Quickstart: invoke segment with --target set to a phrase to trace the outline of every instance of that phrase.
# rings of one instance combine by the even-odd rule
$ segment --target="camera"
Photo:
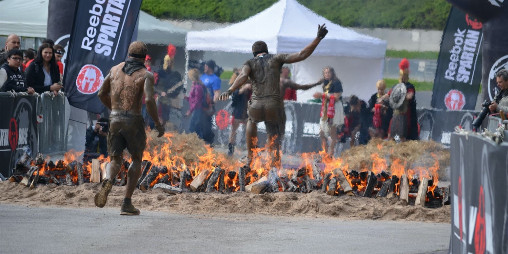
[[[479,127],[480,127],[485,118],[490,112],[489,107],[491,104],[492,103],[488,100],[486,100],[480,105],[482,106],[482,110],[478,116],[473,122],[472,125],[476,131]]]

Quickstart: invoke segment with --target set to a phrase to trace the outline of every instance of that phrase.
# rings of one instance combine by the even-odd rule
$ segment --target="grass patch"
[[[386,50],[386,57],[389,58],[397,58],[418,59],[436,59],[437,61],[439,52],[429,51],[424,51],[420,52],[403,50]]]
[[[224,79],[228,80],[232,77],[233,73],[233,71],[231,70],[224,70],[221,75],[220,78],[220,79]]]
[[[433,82],[422,82],[410,80],[410,84],[411,83],[415,86],[415,90],[418,91],[432,91],[433,89]],[[385,80],[388,89],[393,87],[394,86],[399,83],[398,79],[392,79],[387,78],[383,79]]]

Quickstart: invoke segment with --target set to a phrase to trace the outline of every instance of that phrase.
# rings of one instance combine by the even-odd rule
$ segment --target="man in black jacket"
[[[19,70],[22,62],[22,57],[23,55],[21,51],[17,49],[13,49],[7,52],[7,62],[0,66],[0,91],[3,92],[11,91],[20,92],[27,92],[30,94],[34,94],[34,89],[31,87],[27,87],[24,77],[21,71]]]
[[[0,52],[0,66],[7,62],[7,52],[13,49],[19,49],[20,47],[20,37],[15,34],[10,34],[7,38],[4,49],[1,51]]]

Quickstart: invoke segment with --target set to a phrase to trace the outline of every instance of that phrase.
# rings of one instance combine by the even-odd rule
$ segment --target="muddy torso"
[[[275,100],[282,101],[280,85],[280,74],[281,68],[285,61],[288,55],[286,54],[278,54],[276,55],[266,54],[248,60],[245,64],[249,66],[251,70],[249,76],[252,83],[252,100],[274,99]]]
[[[112,107],[113,110],[119,110],[128,111],[133,114],[141,114],[142,101],[142,97],[144,92],[144,87],[145,77],[147,70],[143,68],[133,73],[129,76],[121,70],[125,63],[120,63],[120,64],[112,68],[110,76],[111,80],[111,90],[110,92]]]

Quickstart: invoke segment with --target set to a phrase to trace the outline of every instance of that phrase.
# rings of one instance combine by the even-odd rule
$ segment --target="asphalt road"
[[[447,253],[449,242],[450,224],[434,223],[380,221],[344,221],[331,218],[277,217],[256,215],[252,216],[237,215],[223,216],[188,215],[143,211],[140,216],[119,216],[119,209],[98,209],[89,208],[77,209],[53,207],[42,208],[0,204],[0,253],[200,253],[370,253]]]

